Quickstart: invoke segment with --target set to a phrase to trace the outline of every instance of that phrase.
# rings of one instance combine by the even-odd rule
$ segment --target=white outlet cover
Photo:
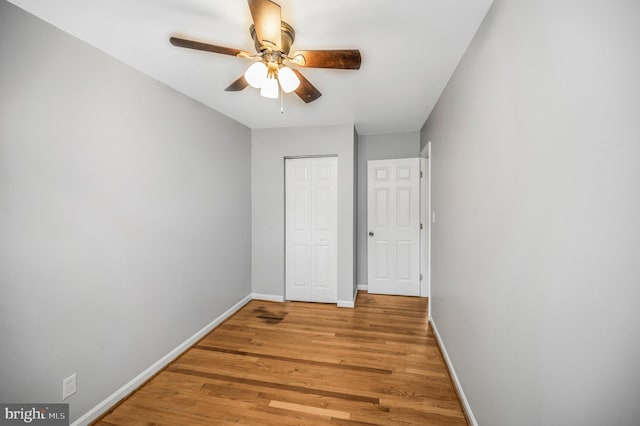
[[[74,374],[70,376],[63,380],[63,384],[62,399],[66,399],[72,395],[76,393],[76,375],[74,372]]]

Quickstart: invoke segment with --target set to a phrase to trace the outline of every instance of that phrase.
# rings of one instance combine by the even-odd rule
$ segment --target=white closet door
[[[420,260],[419,234],[420,230],[419,189],[419,158],[412,159],[382,160],[369,161],[367,185],[368,210],[367,217],[369,231],[368,244],[368,292],[373,293],[419,296],[420,292]]]
[[[286,299],[290,300],[337,303],[337,157],[321,157],[314,158],[287,159],[285,163],[286,181],[286,245]]]

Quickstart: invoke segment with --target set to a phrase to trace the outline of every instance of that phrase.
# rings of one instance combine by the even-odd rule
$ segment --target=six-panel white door
[[[319,157],[313,158],[285,159],[286,203],[285,210],[285,241],[286,299],[290,300],[333,303],[337,303],[337,157]]]
[[[420,165],[418,157],[409,159],[385,160],[368,161],[367,195],[368,199],[368,292],[374,293],[420,296],[420,251],[419,242],[420,225],[419,182]]]

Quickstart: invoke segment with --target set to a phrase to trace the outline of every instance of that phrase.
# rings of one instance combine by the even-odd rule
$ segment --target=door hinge
[[[420,230],[421,230],[425,229],[423,227],[423,225],[424,224],[420,223]]]
[[[423,279],[423,274],[420,274],[420,281],[424,280]]]
[[[424,177],[423,176],[423,172],[421,170],[420,172],[420,178]]]

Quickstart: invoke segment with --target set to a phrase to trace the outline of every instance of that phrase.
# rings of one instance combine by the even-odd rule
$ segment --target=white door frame
[[[420,152],[421,162],[421,180],[420,178],[421,210],[420,215],[423,228],[420,235],[421,259],[421,273],[422,277],[420,297],[429,297],[429,306],[430,304],[431,278],[431,205],[431,144],[430,140]]]

